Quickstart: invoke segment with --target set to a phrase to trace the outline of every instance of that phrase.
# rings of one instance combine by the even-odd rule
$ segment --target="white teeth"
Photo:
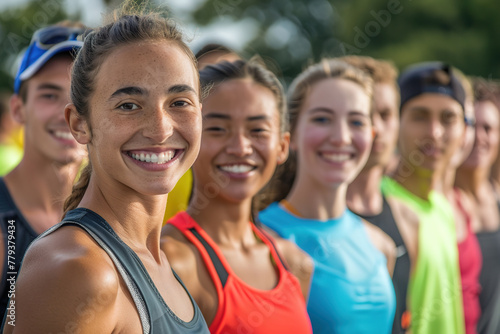
[[[245,173],[250,171],[254,169],[254,167],[253,166],[245,165],[228,165],[226,166],[221,166],[220,168],[224,171],[234,173]]]
[[[158,154],[158,155],[154,153],[150,154],[143,154],[145,153],[138,154],[134,154],[136,153],[131,154],[132,158],[139,161],[158,164],[163,164],[169,161],[173,158],[174,154],[174,151],[169,151],[167,152],[163,152]]]
[[[57,137],[63,139],[71,140],[74,139],[74,138],[70,132],[59,131],[55,131],[54,134]]]
[[[324,158],[333,162],[342,162],[347,160],[350,158],[350,154],[323,154],[323,156]]]

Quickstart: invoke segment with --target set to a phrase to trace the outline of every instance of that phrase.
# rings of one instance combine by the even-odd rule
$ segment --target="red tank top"
[[[481,288],[479,282],[479,277],[482,265],[482,257],[480,247],[476,235],[472,232],[470,215],[466,211],[462,205],[459,191],[455,190],[455,197],[457,206],[466,221],[467,227],[467,234],[465,239],[458,243],[459,262],[462,285],[463,306],[466,334],[477,334],[477,324],[481,314],[481,310],[479,300],[479,296]]]
[[[271,290],[260,290],[250,286],[237,277],[225,259],[217,245],[195,221],[185,212],[181,212],[167,222],[178,228],[189,241],[195,245],[201,255],[216,288],[218,299],[218,309],[209,330],[213,334],[228,334],[239,333],[266,334],[313,333],[298,279],[287,270],[278,254],[271,237],[251,223],[254,234],[267,245],[278,269],[279,279],[276,287]]]

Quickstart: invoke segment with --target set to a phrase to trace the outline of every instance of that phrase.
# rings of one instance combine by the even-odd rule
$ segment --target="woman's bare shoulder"
[[[17,280],[15,297],[14,301],[16,305],[16,332],[24,333],[35,327],[41,332],[64,332],[71,328],[78,328],[81,333],[99,332],[103,333],[112,332],[116,322],[116,301],[120,287],[120,279],[112,261],[107,254],[89,235],[79,228],[71,226],[66,226],[34,242],[26,254]]]

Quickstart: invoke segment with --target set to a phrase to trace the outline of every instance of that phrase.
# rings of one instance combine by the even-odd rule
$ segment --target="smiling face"
[[[53,57],[32,77],[26,83],[26,101],[22,102],[19,96],[14,97],[15,101],[14,114],[17,120],[25,125],[25,154],[37,154],[50,163],[54,162],[62,165],[80,162],[85,154],[85,148],[77,143],[71,134],[64,117],[65,105],[71,102],[69,97],[70,85],[70,69],[73,59],[68,55],[62,54]]]
[[[288,150],[288,137],[280,135],[280,120],[275,96],[269,89],[256,83],[250,79],[232,79],[218,85],[203,102],[203,130],[200,154],[193,167],[195,191],[204,193],[210,190],[216,193],[217,197],[226,201],[237,202],[252,198],[270,179],[277,165],[285,161]]]
[[[75,136],[80,142],[89,143],[89,154],[93,169],[93,175],[101,185],[113,187],[117,184],[131,188],[142,194],[151,195],[168,193],[196,159],[200,146],[201,117],[198,87],[198,78],[191,60],[174,42],[159,41],[120,46],[110,53],[103,62],[95,79],[95,90],[90,99],[90,116],[88,122],[75,123]]]
[[[490,101],[481,101],[474,104],[476,122],[476,127],[475,138],[472,150],[470,154],[463,164],[464,167],[469,168],[479,168],[489,170],[496,158],[498,152],[499,130],[499,112],[496,106]]]
[[[292,136],[291,146],[297,153],[297,160],[298,164],[297,177],[317,184],[338,186],[342,184],[349,184],[357,175],[367,160],[372,144],[372,127],[370,117],[370,98],[360,85],[348,80],[332,78],[320,81],[312,86],[302,106],[295,130]]]
[[[461,105],[449,96],[435,93],[426,93],[413,98],[405,103],[401,112],[401,117],[399,139],[399,148],[402,159],[410,163],[415,167],[431,171],[443,170],[448,164],[452,156],[462,143],[465,131],[464,114]]]

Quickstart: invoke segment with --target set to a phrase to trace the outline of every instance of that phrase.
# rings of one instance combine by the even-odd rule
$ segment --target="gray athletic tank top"
[[[383,207],[381,212],[377,215],[369,216],[357,214],[359,216],[378,227],[390,237],[395,242],[397,249],[397,256],[392,280],[393,281],[396,297],[396,309],[392,332],[394,334],[400,334],[405,333],[406,329],[403,322],[403,317],[407,309],[406,306],[407,292],[410,275],[410,259],[404,242],[398,228],[391,209],[384,195],[383,197]]]
[[[173,272],[175,277],[181,284],[188,294],[194,307],[194,316],[191,321],[185,322],[176,316],[163,299],[136,253],[124,243],[105,220],[93,211],[83,208],[78,208],[68,212],[62,222],[43,233],[40,238],[44,237],[64,225],[76,226],[86,231],[106,252],[114,263],[127,286],[137,308],[142,325],[144,334],[188,333],[209,334],[208,328],[199,308],[178,276]]]

